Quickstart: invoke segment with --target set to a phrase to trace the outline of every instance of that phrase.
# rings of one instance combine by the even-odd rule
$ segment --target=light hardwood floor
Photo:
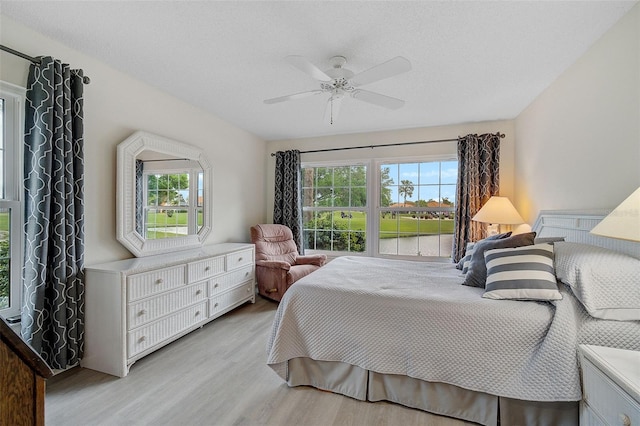
[[[385,402],[365,402],[308,387],[289,388],[266,364],[266,341],[277,305],[258,296],[255,304],[246,304],[135,363],[126,378],[120,378],[78,367],[55,376],[47,382],[45,415],[47,426],[102,425],[413,425],[460,426],[470,424]]]

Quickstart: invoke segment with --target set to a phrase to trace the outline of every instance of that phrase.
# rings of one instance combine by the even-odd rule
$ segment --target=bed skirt
[[[432,413],[490,426],[501,425],[575,425],[579,423],[579,402],[541,402],[512,399],[469,390],[443,383],[425,381],[400,375],[378,373],[345,363],[330,361],[318,361],[307,358],[296,358],[288,361],[287,371],[288,385],[292,387],[305,385],[345,395],[363,401],[388,401]]]

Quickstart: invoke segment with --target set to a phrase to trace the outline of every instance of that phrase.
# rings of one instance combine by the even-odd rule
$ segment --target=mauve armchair
[[[275,301],[280,301],[284,294],[296,281],[326,264],[326,255],[319,254],[302,256],[298,253],[292,232],[287,226],[276,224],[259,224],[251,227],[251,240],[255,244],[256,274],[259,293],[263,296]]]

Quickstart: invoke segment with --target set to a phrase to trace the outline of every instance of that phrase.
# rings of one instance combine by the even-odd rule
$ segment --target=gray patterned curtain
[[[499,194],[499,162],[500,140],[499,134],[483,134],[479,136],[474,133],[466,136],[458,138],[457,152],[458,160],[458,171],[453,249],[452,256],[454,262],[458,262],[464,255],[467,241],[474,241],[485,237],[486,230],[484,225],[470,220],[491,196]]]
[[[135,162],[135,229],[142,237],[147,238],[143,231],[144,225],[144,209],[143,205],[144,197],[145,182],[143,182],[144,164],[143,160],[136,159]]]
[[[83,93],[82,70],[70,70],[69,66],[49,57],[41,57],[41,64],[32,64],[29,73],[26,98],[24,156],[25,212],[25,250],[23,274],[22,336],[43,358],[53,368],[65,368],[78,362],[83,354],[84,316],[84,214]]]
[[[302,216],[301,193],[301,170],[300,151],[296,150],[276,151],[275,180],[274,211],[273,220],[274,224],[280,224],[288,226],[292,231],[300,254],[304,254],[304,247],[302,243]]]

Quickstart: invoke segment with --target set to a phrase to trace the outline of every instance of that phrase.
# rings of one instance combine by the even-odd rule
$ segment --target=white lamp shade
[[[627,198],[607,216],[590,231],[593,234],[614,238],[633,241],[640,241],[640,187]]]
[[[493,224],[515,225],[524,223],[524,221],[508,198],[506,197],[492,196],[472,219],[474,221]]]

